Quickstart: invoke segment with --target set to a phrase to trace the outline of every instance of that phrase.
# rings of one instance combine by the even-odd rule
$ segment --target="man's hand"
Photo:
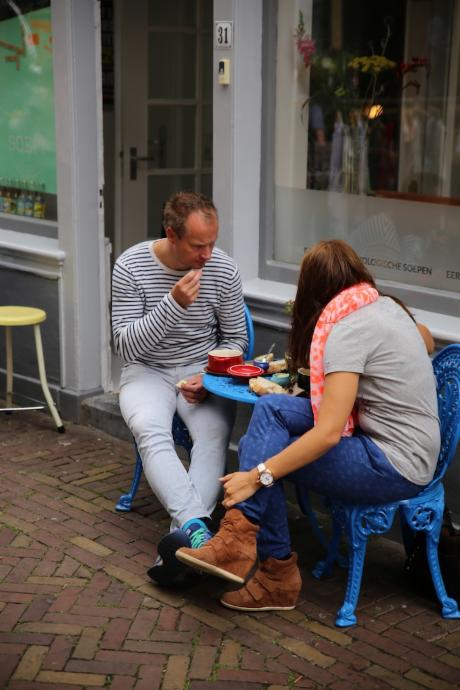
[[[260,488],[258,481],[258,476],[257,471],[251,471],[231,473],[219,479],[223,486],[224,492],[224,499],[221,504],[228,510],[236,504],[249,498]]]
[[[192,404],[200,403],[206,398],[207,392],[202,383],[202,374],[197,374],[190,377],[181,383],[180,387],[180,391],[186,401]]]
[[[178,304],[185,309],[193,303],[198,297],[200,286],[200,279],[202,274],[202,270],[191,270],[177,282],[171,291],[171,295]]]

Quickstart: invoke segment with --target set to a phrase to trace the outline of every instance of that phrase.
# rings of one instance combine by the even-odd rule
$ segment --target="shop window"
[[[2,89],[0,116],[0,210],[2,227],[10,227],[8,220],[56,220],[56,166],[52,39],[50,2],[16,0],[12,2],[1,0],[0,5],[0,82]]]
[[[341,238],[351,243],[378,279],[460,293],[460,3],[450,0],[388,0],[384,3],[371,3],[367,0],[272,0],[266,7],[264,65],[266,71],[264,112],[274,111],[274,123],[266,125],[265,170],[273,171],[267,181],[266,223],[268,228],[265,275],[273,278],[276,270],[291,268],[291,281],[305,249],[320,239]]]

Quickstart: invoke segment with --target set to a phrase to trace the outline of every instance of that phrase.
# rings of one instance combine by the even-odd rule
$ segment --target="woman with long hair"
[[[306,253],[301,266],[289,340],[289,351],[294,367],[310,366],[310,399],[277,394],[264,396],[257,401],[248,429],[239,446],[240,470],[222,477],[226,514],[216,535],[200,549],[179,548],[175,556],[187,565],[244,585],[241,589],[226,593],[221,600],[226,607],[248,611],[293,609],[302,586],[296,555],[291,550],[285,499],[281,480],[285,478],[320,494],[356,504],[389,502],[411,497],[420,492],[433,476],[440,445],[440,437],[434,376],[424,340],[412,317],[403,306],[393,299],[379,294],[373,278],[353,249],[342,240],[319,242]],[[254,574],[245,581],[258,557],[258,566]]]

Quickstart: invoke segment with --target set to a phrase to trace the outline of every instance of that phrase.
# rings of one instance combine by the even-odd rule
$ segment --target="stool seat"
[[[21,326],[34,325],[43,322],[46,318],[46,312],[40,308],[17,306],[0,306],[0,326]]]
[[[17,326],[33,326],[35,346],[40,382],[47,405],[59,432],[64,433],[64,426],[49,390],[46,374],[40,325],[47,317],[46,311],[33,307],[8,305],[0,307],[0,326],[5,327],[6,339],[6,408],[8,412],[13,411],[12,403],[13,399],[13,344],[12,329]]]

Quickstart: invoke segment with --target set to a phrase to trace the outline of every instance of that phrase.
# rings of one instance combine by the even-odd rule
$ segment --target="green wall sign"
[[[51,18],[50,7],[38,9],[0,22],[0,172],[1,184],[16,187],[27,186],[38,191],[45,186],[46,193],[56,194],[56,161]]]

